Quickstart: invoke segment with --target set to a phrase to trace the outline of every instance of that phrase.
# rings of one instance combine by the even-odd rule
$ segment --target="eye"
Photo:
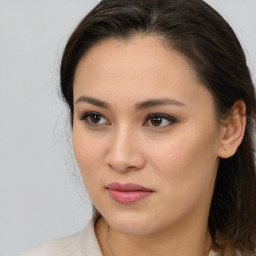
[[[157,113],[153,113],[155,114],[151,114],[146,117],[146,120],[143,125],[146,126],[158,127],[163,128],[168,126],[177,122],[177,120],[173,117],[165,114]]]
[[[106,125],[110,124],[108,120],[101,114],[97,112],[88,112],[84,114],[79,118],[82,122],[83,121],[92,126],[99,126],[103,125],[107,124]]]

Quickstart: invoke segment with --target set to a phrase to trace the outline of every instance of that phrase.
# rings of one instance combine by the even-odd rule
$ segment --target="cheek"
[[[148,148],[155,149],[150,152],[153,160],[152,163],[153,169],[156,169],[163,179],[162,182],[167,182],[170,186],[164,186],[168,189],[172,189],[174,191],[192,191],[197,187],[202,189],[206,189],[210,183],[215,169],[215,165],[217,157],[216,133],[214,130],[186,129],[172,137],[172,136],[160,145],[159,144]]]
[[[96,178],[97,171],[102,164],[103,158],[103,146],[101,140],[97,140],[82,128],[78,126],[78,128],[74,123],[72,139],[74,153],[84,182],[86,183],[86,181],[94,177]]]
[[[208,136],[203,137],[199,141],[197,136],[185,135],[181,137],[173,139],[172,142],[164,145],[153,152],[155,161],[151,163],[154,174],[154,180],[161,195],[161,211],[171,213],[174,219],[179,218],[185,214],[197,209],[204,208],[210,201],[214,185],[216,170],[216,155],[214,150],[210,150],[212,146]],[[169,214],[166,218],[170,218]]]
[[[78,129],[74,125],[73,130],[73,135],[72,139],[74,152],[79,168],[82,179],[87,192],[91,199],[96,206],[98,201],[101,196],[102,190],[98,188],[103,187],[101,173],[102,165],[104,165],[103,160],[103,154],[104,145],[102,145],[102,141],[96,139],[88,133],[83,129]]]

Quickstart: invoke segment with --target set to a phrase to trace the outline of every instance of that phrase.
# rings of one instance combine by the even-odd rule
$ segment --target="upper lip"
[[[140,185],[132,183],[121,184],[117,182],[114,182],[109,184],[106,187],[107,189],[121,191],[125,192],[136,191],[143,191],[152,192],[154,191],[148,188],[146,188]]]

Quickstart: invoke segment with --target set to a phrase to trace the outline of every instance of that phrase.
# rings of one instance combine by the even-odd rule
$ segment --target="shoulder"
[[[86,228],[79,232],[59,239],[52,240],[36,246],[20,254],[19,256],[64,256],[72,255],[75,256],[87,256],[91,255],[98,256],[102,256],[100,248],[95,235],[94,228],[94,224],[91,220],[86,227]]]
[[[216,252],[212,250],[211,250],[208,256],[218,256],[220,255]]]

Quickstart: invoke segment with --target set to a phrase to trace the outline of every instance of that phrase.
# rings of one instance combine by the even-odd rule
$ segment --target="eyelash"
[[[161,113],[154,113],[150,114],[146,117],[144,123],[143,121],[143,126],[149,126],[158,129],[164,128],[173,124],[177,122],[177,119],[169,115]],[[98,112],[88,112],[82,115],[81,115],[79,119],[89,125],[95,127],[99,127],[103,125],[111,125],[111,123],[107,121],[107,120],[103,115]],[[93,117],[93,116],[101,119],[102,118],[106,119],[107,122],[105,123],[100,124],[98,123],[94,123],[89,119]],[[160,125],[152,125],[152,119],[154,118],[159,118],[160,124]],[[163,126],[161,126],[162,123],[164,120],[168,122],[168,124]],[[151,121],[151,125],[147,123]]]
[[[157,128],[159,129],[160,128],[164,128],[173,124],[177,122],[177,119],[172,116],[166,114],[160,113],[154,113],[150,114],[146,117],[144,122],[143,125],[144,126],[150,126],[157,129]],[[149,125],[145,124],[148,123],[151,119],[151,123],[153,118],[159,118],[161,119],[161,123],[162,125],[163,120],[167,120],[169,123],[169,124],[162,126],[158,125],[160,126]]]
[[[99,127],[100,125],[104,125],[102,124],[94,123],[91,121],[89,121],[89,118],[94,117],[92,116],[96,117],[96,116],[101,118],[105,118],[107,120],[103,115],[98,112],[88,112],[86,113],[79,117],[81,118],[78,118],[82,121],[83,121],[87,124],[94,127]],[[107,124],[109,125],[110,123],[108,122]]]

